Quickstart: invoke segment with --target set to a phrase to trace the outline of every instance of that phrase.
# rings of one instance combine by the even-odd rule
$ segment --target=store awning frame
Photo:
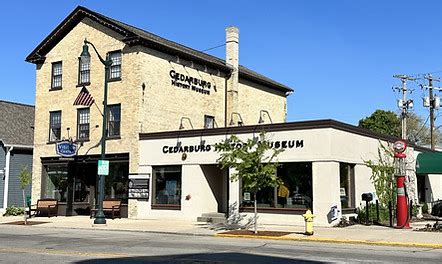
[[[416,174],[442,174],[442,152],[424,152],[426,153],[422,153],[418,154],[416,162]]]

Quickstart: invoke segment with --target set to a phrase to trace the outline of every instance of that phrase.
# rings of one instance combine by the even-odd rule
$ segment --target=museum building
[[[252,199],[257,199],[261,223],[303,224],[302,213],[311,208],[316,216],[315,222],[320,225],[333,225],[344,215],[352,215],[361,203],[361,194],[375,191],[370,179],[371,171],[363,162],[377,159],[379,144],[388,145],[397,139],[332,120],[323,120],[286,123],[286,99],[294,90],[238,64],[240,31],[233,26],[226,29],[226,59],[222,60],[202,52],[192,49],[79,6],[41,42],[25,60],[36,65],[36,95],[32,195],[33,204],[42,197],[59,199],[59,215],[88,214],[96,201],[97,175],[103,115],[102,108],[105,80],[108,80],[106,139],[106,160],[110,160],[109,173],[105,182],[105,198],[121,199],[124,206],[123,215],[132,218],[169,218],[195,220],[206,213],[216,213],[226,216],[238,213],[246,215],[251,212]],[[266,188],[253,197],[241,185],[241,181],[230,182],[231,169],[220,169],[217,163],[218,155],[213,146],[235,134],[243,139],[254,138],[262,131],[266,132],[273,147],[285,150],[277,157],[280,163],[277,173],[285,184],[272,188]],[[417,154],[429,150],[411,145],[406,152],[410,158],[409,171],[413,171]],[[86,63],[79,58],[86,40],[92,45],[90,62]],[[96,52],[112,62],[107,76]],[[74,152],[69,154],[60,149],[61,142],[73,146]],[[410,177],[410,192],[417,189],[416,177],[413,173]],[[434,198],[442,193],[442,186],[433,185]]]
[[[32,199],[34,205],[39,198],[55,198],[59,200],[59,213],[69,215],[86,214],[95,203],[97,180],[97,162],[99,158],[103,116],[104,84],[108,84],[107,102],[106,149],[106,160],[110,161],[109,174],[106,178],[105,196],[122,199],[125,205],[136,204],[128,198],[129,175],[137,175],[140,161],[139,134],[151,132],[236,126],[275,122],[286,122],[286,97],[292,93],[292,89],[238,64],[239,44],[239,30],[233,26],[226,29],[226,60],[221,59],[187,47],[79,6],[70,14],[27,56],[26,61],[36,65],[36,88]],[[64,155],[56,151],[61,141],[75,146],[75,155]],[[79,59],[86,39],[91,56],[88,63]],[[105,83],[105,68],[98,55],[104,59],[112,61]]]

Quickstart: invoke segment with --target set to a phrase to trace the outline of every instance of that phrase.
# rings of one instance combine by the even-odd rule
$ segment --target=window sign
[[[129,182],[129,199],[148,199],[149,197],[149,178],[132,178]]]
[[[107,160],[98,160],[98,175],[102,175],[105,176],[109,175],[109,161]]]

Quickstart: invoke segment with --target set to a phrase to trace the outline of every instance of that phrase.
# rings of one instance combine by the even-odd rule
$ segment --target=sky
[[[2,9],[0,33],[2,37],[0,47],[3,52],[3,61],[0,65],[0,100],[35,104],[35,65],[24,61],[26,57],[78,4],[107,16],[148,31],[197,50],[205,50],[225,43],[225,27],[234,25],[240,29],[240,64],[294,89],[294,93],[288,97],[287,121],[332,119],[356,125],[360,119],[370,115],[377,109],[398,111],[396,100],[401,96],[391,88],[401,83],[392,76],[396,74],[406,74],[421,78],[427,73],[442,77],[442,2],[436,1],[335,0],[259,1],[230,0],[214,1],[194,0],[142,1],[90,0],[52,1],[46,0],[32,1],[17,0],[2,2]],[[414,99],[414,112],[426,119],[428,115],[428,109],[422,106],[422,96],[426,93],[418,86],[426,81],[418,79],[407,84],[414,92],[407,97]],[[225,59],[225,47],[220,47],[207,52],[212,55]],[[442,115],[435,125],[442,125]]]

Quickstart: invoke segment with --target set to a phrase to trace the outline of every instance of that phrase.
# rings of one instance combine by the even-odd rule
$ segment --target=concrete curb
[[[383,246],[411,247],[417,248],[421,248],[442,249],[442,244],[422,243],[414,243],[382,241],[358,240],[336,239],[329,238],[303,237],[293,237],[285,236],[281,237],[271,236],[263,236],[243,235],[221,234],[215,234],[214,237],[238,238],[261,239],[275,240],[290,241],[317,242],[329,243],[346,244],[351,244]]]
[[[123,229],[119,229],[103,227],[95,228],[91,226],[92,227],[72,227],[54,226],[34,225],[24,226],[22,225],[18,227],[40,228],[64,229],[81,230],[107,231],[124,232],[148,233],[159,234],[179,235],[186,236],[203,236],[210,237],[215,235],[217,234],[212,234],[196,233],[189,232],[167,231],[145,230]],[[0,223],[0,224],[4,224],[5,223]]]

